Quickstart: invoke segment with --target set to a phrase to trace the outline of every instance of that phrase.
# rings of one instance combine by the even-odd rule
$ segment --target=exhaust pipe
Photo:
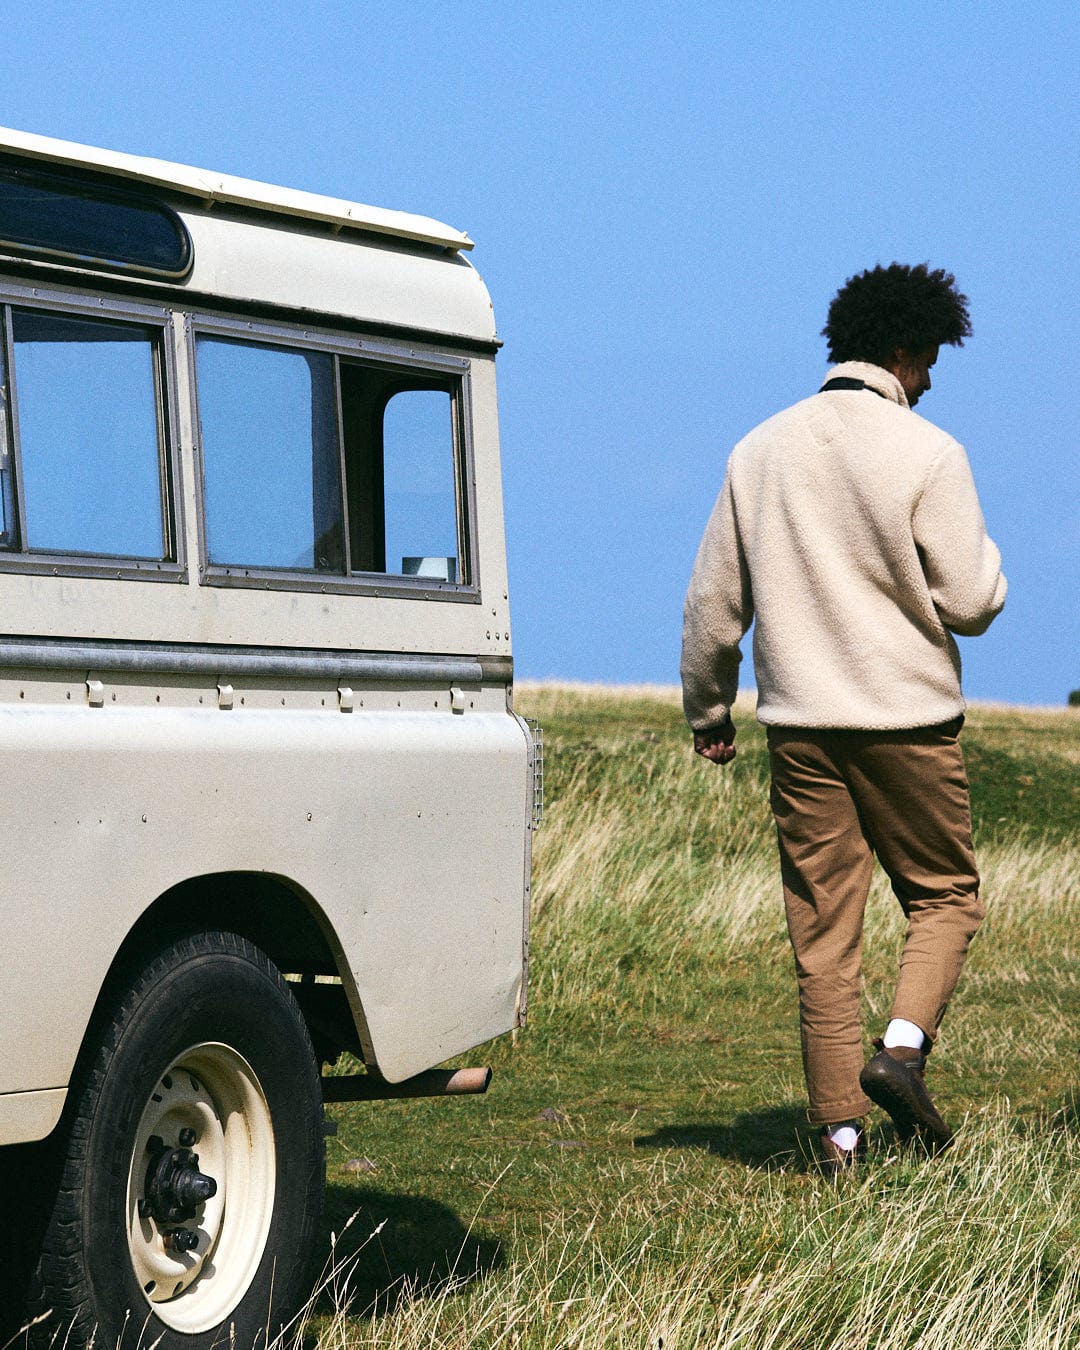
[[[492,1077],[491,1067],[474,1067],[454,1070],[432,1069],[395,1084],[389,1083],[374,1073],[336,1077],[325,1075],[321,1080],[324,1102],[346,1102],[400,1098],[479,1094],[486,1092]]]

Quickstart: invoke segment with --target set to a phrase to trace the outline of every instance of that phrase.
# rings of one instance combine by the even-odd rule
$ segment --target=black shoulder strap
[[[883,398],[887,396],[860,379],[848,377],[833,377],[822,386],[819,392],[827,392],[837,390],[851,391],[866,390]]]

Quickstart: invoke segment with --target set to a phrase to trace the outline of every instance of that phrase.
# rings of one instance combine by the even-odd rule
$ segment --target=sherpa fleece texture
[[[874,389],[819,393],[765,421],[736,446],[698,553],[685,604],[682,664],[684,711],[692,730],[703,730],[723,722],[736,695],[741,640],[755,618],[753,649],[758,691],[757,719],[770,726],[849,729],[905,729],[947,722],[963,711],[959,653],[953,634],[980,635],[1002,608],[1007,590],[998,549],[988,537],[963,446],[910,409],[901,383],[890,372],[866,363],[848,362],[828,373],[860,379]]]

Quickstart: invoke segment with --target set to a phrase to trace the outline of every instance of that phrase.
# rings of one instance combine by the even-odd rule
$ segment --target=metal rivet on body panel
[[[453,686],[450,691],[451,695],[451,708],[454,713],[463,713],[465,709],[465,697],[461,687]]]

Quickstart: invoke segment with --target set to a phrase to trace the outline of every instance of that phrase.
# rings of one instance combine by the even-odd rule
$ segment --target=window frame
[[[183,582],[188,578],[178,434],[179,408],[174,311],[169,307],[5,283],[0,289],[0,358],[6,378],[5,397],[0,404],[7,474],[4,484],[4,511],[16,537],[11,544],[0,543],[0,573]],[[154,330],[152,357],[159,473],[159,503],[165,559],[148,559],[108,553],[86,553],[26,548],[26,511],[23,492],[18,400],[18,373],[14,365],[13,309],[34,309],[61,317],[133,324]]]
[[[322,329],[250,320],[201,310],[183,315],[195,433],[194,451],[199,503],[198,521],[199,583],[212,587],[373,596],[479,604],[481,600],[477,539],[475,478],[472,435],[471,359],[463,356],[418,350],[414,347],[366,337],[353,337]],[[340,363],[359,364],[394,374],[402,380],[433,378],[448,386],[452,412],[453,463],[459,582],[381,572],[353,571],[337,574],[301,569],[229,565],[210,562],[206,526],[205,466],[199,408],[196,345],[199,336],[223,338],[298,351],[325,353],[333,357],[340,479],[347,568],[351,566],[350,490],[343,430]]]

